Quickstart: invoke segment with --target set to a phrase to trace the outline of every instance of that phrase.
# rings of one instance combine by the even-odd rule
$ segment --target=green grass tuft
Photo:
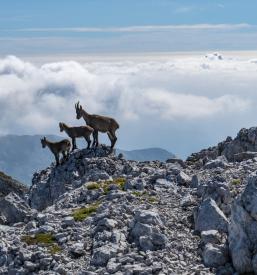
[[[21,240],[29,245],[39,245],[47,247],[49,251],[51,254],[55,254],[61,252],[61,248],[55,243],[55,240],[52,234],[50,233],[38,233],[33,236],[29,236],[29,235],[22,236]]]
[[[138,197],[144,196],[143,195],[143,193],[138,191],[133,191],[132,194]]]
[[[55,254],[60,253],[62,250],[60,246],[55,243],[56,244],[54,244],[49,247],[49,251],[52,255]]]
[[[119,186],[121,190],[124,190],[122,191],[126,190],[124,189],[126,181],[126,179],[121,177],[119,178],[117,178],[113,180],[113,183]]]
[[[158,201],[156,197],[152,196],[151,196],[148,198],[148,202],[151,203],[156,203]]]
[[[53,244],[54,242],[54,238],[52,234],[50,233],[39,233],[34,236],[31,236],[27,235],[22,237],[22,241],[27,243],[28,245],[39,244]]]
[[[138,191],[133,191],[132,194],[139,198],[141,198],[139,199],[143,202],[144,201],[148,201],[150,203],[157,203],[158,201],[157,197],[154,196],[149,194],[147,191],[140,192]]]
[[[106,182],[102,184],[102,186],[104,193],[103,191],[104,195],[108,195],[106,194],[110,191],[110,187],[109,184],[111,184]]]
[[[74,211],[72,215],[75,221],[82,221],[97,211],[98,208],[100,203],[99,202],[95,202],[97,203],[94,203],[86,207],[85,207],[75,210]]]
[[[241,183],[241,179],[233,179],[231,182],[232,185],[240,185]]]
[[[93,182],[91,184],[90,182],[87,186],[87,189],[90,190],[100,189],[101,187],[101,185],[99,183]]]

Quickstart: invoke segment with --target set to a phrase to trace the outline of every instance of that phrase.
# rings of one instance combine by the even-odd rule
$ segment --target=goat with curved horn
[[[79,103],[79,100],[78,102],[75,106],[77,119],[80,119],[82,116],[86,123],[86,124],[94,129],[93,136],[94,140],[93,142],[93,146],[97,147],[98,145],[98,132],[107,133],[108,136],[111,142],[111,149],[113,149],[117,139],[115,132],[119,127],[119,125],[116,120],[110,117],[99,115],[91,114],[87,113]]]

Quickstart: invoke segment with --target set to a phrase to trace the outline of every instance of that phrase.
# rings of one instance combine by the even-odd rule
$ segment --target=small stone
[[[220,241],[221,237],[218,231],[216,230],[210,230],[206,231],[202,231],[201,234],[201,241],[205,244],[210,243],[214,244],[218,244]]]
[[[73,244],[69,250],[70,253],[75,257],[79,257],[85,254],[84,244],[82,243],[76,243],[74,244]]]
[[[62,222],[65,226],[73,226],[75,222],[74,218],[70,216],[66,217],[65,217]]]
[[[191,177],[186,174],[182,171],[180,171],[176,178],[178,184],[181,185],[187,186],[189,185],[191,181]]]
[[[224,250],[224,248],[217,245],[209,244],[207,244],[204,249],[203,254],[203,258],[205,266],[210,267],[216,267],[216,268],[225,264],[228,260],[228,255],[227,251]]]
[[[112,274],[119,271],[121,267],[121,263],[117,263],[115,258],[111,258],[108,262],[107,266],[106,268],[108,272]]]
[[[150,224],[157,225],[161,225],[163,224],[160,218],[159,214],[153,211],[145,210],[140,210],[136,212],[135,216],[135,220],[139,222],[140,223]]]

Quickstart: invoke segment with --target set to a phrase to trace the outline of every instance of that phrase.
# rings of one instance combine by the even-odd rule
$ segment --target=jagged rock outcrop
[[[78,150],[71,155],[67,162],[60,166],[55,168],[52,166],[38,173],[35,173],[32,180],[32,184],[29,195],[29,203],[31,207],[40,210],[42,210],[51,205],[62,195],[72,189],[79,186],[88,181],[106,180],[108,179],[117,172],[121,172],[117,168],[113,160],[115,157],[113,153],[111,153],[109,148],[105,147],[99,147],[97,150],[89,149]]]
[[[256,213],[257,205],[256,207],[257,199],[257,177],[255,173],[249,177],[247,185],[245,189],[240,198],[239,198],[233,203],[231,217],[231,222],[229,226],[229,246],[233,264],[237,272],[242,273],[250,272],[254,271],[257,275],[256,261],[257,253],[256,254],[257,244],[257,217]]]
[[[20,198],[16,193],[9,193],[8,195],[0,199],[0,215],[2,220],[7,224],[11,224],[19,222],[23,222],[31,216],[33,211],[30,208],[27,204],[24,199]]]
[[[257,127],[253,127],[248,129],[242,128],[234,139],[228,136],[225,141],[221,142],[216,146],[205,149],[197,153],[193,153],[192,155],[187,158],[187,164],[193,164],[199,166],[205,165],[208,161],[217,159],[219,156],[223,156],[230,162],[237,161],[241,161],[254,158],[257,156],[256,151],[257,153]],[[220,162],[219,166],[220,165],[225,165],[225,162]],[[212,167],[214,164],[212,162]],[[209,165],[210,166],[211,162]]]

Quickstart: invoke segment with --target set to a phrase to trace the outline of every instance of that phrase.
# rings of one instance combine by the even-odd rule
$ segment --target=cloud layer
[[[5,31],[32,32],[73,32],[98,33],[96,32],[108,33],[108,32],[112,33],[141,32],[166,31],[177,30],[235,30],[249,28],[254,27],[245,23],[239,24],[204,24],[182,25],[147,25],[139,26],[117,27],[104,27],[100,28],[92,27],[77,27],[55,28],[56,27],[48,28],[31,28],[19,29],[7,30]]]
[[[220,123],[220,132],[229,124],[239,128],[244,125],[235,125],[235,121],[228,122],[230,118],[238,118],[238,124],[242,121],[243,116],[247,122],[254,112],[257,118],[256,103],[257,59],[228,58],[217,55],[208,55],[201,57],[185,57],[181,58],[167,57],[167,61],[144,61],[94,62],[82,63],[71,61],[48,63],[38,66],[20,59],[14,56],[9,56],[0,60],[0,105],[1,109],[0,126],[0,134],[13,133],[58,133],[58,121],[79,125],[85,122],[76,120],[75,116],[74,103],[79,100],[88,112],[109,115],[114,117],[121,123],[120,136],[120,146],[124,148],[131,148],[151,146],[158,146],[167,148],[183,155],[202,145],[202,141],[193,141],[191,147],[187,145],[184,149],[175,149],[175,140],[168,141],[167,135],[173,135],[176,128],[176,138],[182,140],[180,135],[192,127],[191,133],[199,131],[203,127],[216,136],[217,129],[210,130],[209,122]],[[143,142],[139,137],[144,133],[153,133],[146,136]],[[181,133],[177,131],[178,125],[181,125]],[[154,129],[159,129],[159,135]]]

